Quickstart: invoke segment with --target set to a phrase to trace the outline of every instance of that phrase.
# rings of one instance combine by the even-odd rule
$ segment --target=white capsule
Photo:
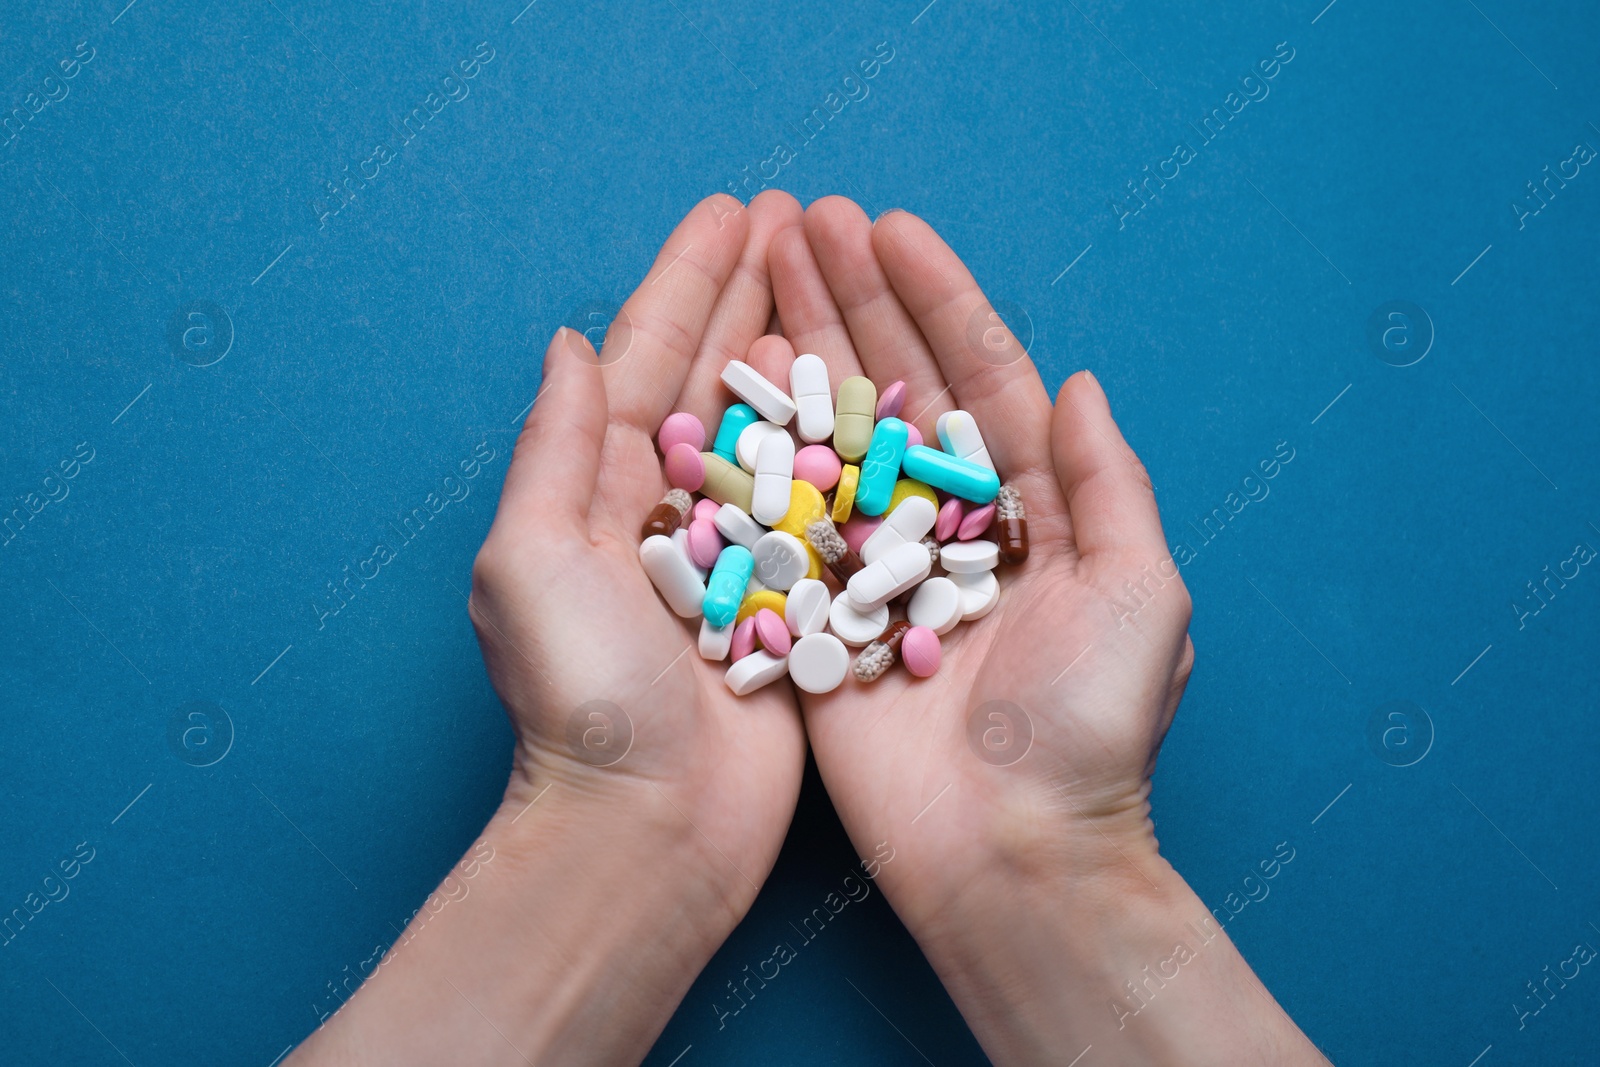
[[[679,550],[667,536],[657,534],[647,538],[641,543],[639,551],[641,562],[648,576],[674,612],[685,619],[702,615],[702,605],[706,592],[705,586],[685,553]]]
[[[905,543],[920,542],[935,525],[939,508],[924,496],[909,495],[885,517],[883,521],[864,542],[859,554],[864,563],[871,564]]]
[[[839,638],[831,634],[820,632],[801,637],[792,647],[788,657],[788,671],[796,687],[808,693],[819,694],[833,691],[843,682],[850,665],[850,654]]]
[[[818,443],[831,438],[834,426],[834,408],[826,363],[819,355],[808,353],[799,355],[791,366],[790,377],[792,396],[798,411],[798,428],[800,437],[807,443]]]
[[[749,549],[754,559],[753,577],[767,589],[786,591],[807,574],[810,564],[805,544],[792,535],[781,531],[768,531]]]
[[[774,656],[764,650],[757,650],[733,663],[725,674],[725,682],[736,695],[744,696],[784,676],[788,668],[787,657]]]
[[[750,549],[765,532],[762,526],[754,521],[749,514],[735,504],[725,502],[713,517],[713,521],[720,533],[730,542]]]
[[[795,445],[786,431],[762,440],[758,453],[751,513],[753,518],[764,525],[771,526],[782,520],[790,508]]]
[[[983,618],[998,604],[1000,593],[998,579],[993,571],[982,571],[973,573],[950,573],[947,578],[958,588],[961,601],[962,621],[969,622]]]
[[[792,635],[796,637],[804,637],[823,631],[828,623],[831,596],[824,582],[816,579],[802,578],[794,583],[787,594],[785,604],[785,620]]]
[[[731,361],[724,366],[720,379],[736,395],[769,421],[780,426],[786,426],[796,414],[796,405],[789,396],[748,364],[740,361]]]
[[[949,573],[974,573],[993,570],[999,563],[998,544],[987,540],[954,541],[940,547],[940,565]]]
[[[866,566],[851,577],[847,585],[847,594],[853,607],[862,612],[870,611],[887,604],[889,600],[923,581],[931,571],[931,556],[927,548],[919,542],[911,542],[897,547],[875,562]]]
[[[932,577],[921,583],[916,589],[907,608],[907,617],[912,626],[927,627],[942,636],[954,628],[962,619],[961,593],[955,583],[944,577]]]
[[[847,645],[862,647],[877,639],[889,627],[890,613],[885,604],[867,612],[858,611],[851,603],[848,592],[841,592],[834,599],[830,608],[829,621],[833,633]]]
[[[714,627],[709,620],[702,619],[697,645],[699,654],[708,661],[718,662],[726,659],[730,651],[733,632],[736,627],[732,624],[722,627]]]
[[[745,471],[755,473],[760,444],[770,436],[777,434],[788,436],[788,431],[784,428],[760,419],[746,427],[741,433],[736,443],[735,450],[737,461]]]
[[[976,422],[968,412],[958,409],[942,414],[936,421],[936,434],[944,451],[958,457],[994,470],[994,464],[990,456]]]

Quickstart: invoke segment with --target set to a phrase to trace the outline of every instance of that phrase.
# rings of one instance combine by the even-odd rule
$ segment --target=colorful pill
[[[658,444],[663,455],[667,454],[675,444],[687,444],[696,452],[703,450],[706,442],[706,431],[703,424],[695,415],[685,412],[676,412],[668,416],[663,422],[658,432]]]
[[[851,605],[859,612],[871,611],[885,605],[896,596],[914,587],[928,576],[931,566],[931,558],[927,549],[918,541],[900,545],[875,562],[865,566],[848,581],[846,589]]]
[[[941,649],[938,635],[927,627],[913,626],[905,632],[900,649],[901,659],[909,672],[918,677],[927,678],[937,672],[941,659]]]
[[[678,442],[669,448],[665,457],[664,468],[668,481],[672,486],[692,493],[700,489],[705,480],[705,463],[700,452],[688,442]]]
[[[996,509],[994,525],[991,537],[999,546],[1000,560],[1009,565],[1016,565],[1026,561],[1029,553],[1029,542],[1025,511],[1020,491],[1011,483],[1002,486],[996,499]]]
[[[958,409],[943,414],[936,420],[936,434],[945,452],[956,457],[994,470],[994,465],[975,420],[968,412]]]
[[[799,435],[804,442],[813,443],[827,440],[834,433],[834,409],[826,363],[819,355],[807,353],[797,356],[790,368],[790,379],[792,398],[797,407]]]
[[[729,463],[737,463],[736,445],[745,428],[761,419],[758,413],[750,406],[742,403],[730,406],[723,414],[713,446],[713,451]]]
[[[908,478],[901,478],[896,483],[886,513],[891,512],[909,496],[921,496],[937,508],[940,504],[936,493],[932,488],[917,480]],[[907,424],[908,431],[912,428]]]
[[[958,531],[966,510],[964,502],[957,497],[951,497],[940,507],[935,526],[935,536],[940,542],[954,538]]]
[[[701,454],[705,465],[705,477],[700,492],[721,504],[733,504],[748,513],[751,507],[754,487],[754,476],[714,452]]]
[[[957,532],[957,539],[964,541],[968,541],[978,538],[988,531],[996,513],[996,507],[994,503],[990,503],[972,511],[964,518]]]
[[[706,588],[686,556],[674,545],[669,537],[657,534],[648,537],[641,543],[639,551],[641,562],[647,575],[673,611],[682,618],[692,618],[701,613]]]
[[[753,572],[754,562],[751,552],[740,545],[729,545],[720,553],[707,585],[702,607],[703,614],[715,626],[725,626],[735,621],[748,582]]]
[[[884,634],[866,646],[855,661],[854,674],[858,681],[865,683],[873,682],[883,675],[896,660],[904,634],[910,627],[909,621],[897,620]]]
[[[721,505],[707,498],[701,498],[694,503],[690,513],[690,519],[696,519],[704,518],[713,520]]]
[[[646,539],[652,536],[659,535],[669,536],[679,528],[685,514],[690,508],[690,494],[682,489],[672,488],[651,511],[643,524],[641,536]]]
[[[792,645],[788,657],[788,672],[795,686],[805,692],[816,694],[831,692],[842,683],[850,667],[849,651],[841,640],[833,634],[818,632],[802,637]]]
[[[688,554],[696,566],[703,568],[710,568],[714,566],[724,545],[724,541],[713,520],[706,518],[697,518],[688,525]]]
[[[835,524],[845,523],[851,516],[859,479],[859,468],[853,464],[845,464],[842,468],[840,478],[834,496],[830,517]]]
[[[837,398],[833,441],[835,450],[846,463],[858,464],[867,453],[873,433],[877,395],[874,383],[866,377],[852,375],[840,384]]]
[[[906,385],[904,381],[898,380],[889,385],[878,397],[875,412],[875,418],[880,421],[884,419],[898,416],[903,406],[906,393]]]
[[[902,468],[907,476],[976,504],[985,504],[995,499],[999,489],[999,479],[993,469],[925,446],[907,446],[902,461]]]
[[[913,445],[924,445],[924,440],[920,431],[914,424],[908,423],[908,446]]]
[[[829,571],[844,585],[863,565],[861,559],[849,546],[842,535],[825,519],[820,519],[806,527],[806,536],[809,543],[828,567]]]
[[[838,483],[842,469],[842,463],[837,454],[830,446],[822,444],[810,444],[797,451],[794,466],[794,478],[805,481],[824,493],[831,489]]]
[[[791,480],[788,510],[781,519],[771,525],[772,529],[803,537],[807,524],[825,516],[826,508],[821,491],[809,482],[796,478]]]
[[[785,393],[747,363],[735,360],[724,365],[720,379],[734,394],[757,411],[765,419],[780,426],[785,426],[796,416],[795,402]]]
[[[748,656],[756,650],[757,642],[755,627],[755,618],[751,616],[736,622],[730,629],[732,633],[730,642],[729,657],[736,662]]]
[[[880,517],[870,517],[858,514],[837,528],[840,534],[853,551],[859,552],[863,545],[878,528],[884,520]]]
[[[856,494],[855,509],[867,515],[882,515],[887,509],[896,484],[900,479],[901,462],[907,446],[907,425],[900,419],[891,417],[878,422],[874,428],[867,456],[861,465],[861,474]]]
[[[758,588],[747,591],[744,599],[741,604],[735,622],[742,622],[763,610],[771,610],[781,615],[786,612],[786,597],[783,593],[763,588]]]
[[[776,656],[785,656],[789,654],[793,642],[786,623],[781,616],[769,609],[762,609],[753,618],[755,634],[762,648]]]

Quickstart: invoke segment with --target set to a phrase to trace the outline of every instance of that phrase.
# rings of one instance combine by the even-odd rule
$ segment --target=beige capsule
[[[705,467],[705,479],[700,491],[703,495],[720,504],[733,504],[747,514],[751,511],[754,488],[754,478],[752,474],[712,452],[701,452]]]
[[[876,385],[864,376],[851,376],[841,383],[838,392],[833,437],[834,449],[846,463],[859,464],[869,449],[873,432],[877,395]]]

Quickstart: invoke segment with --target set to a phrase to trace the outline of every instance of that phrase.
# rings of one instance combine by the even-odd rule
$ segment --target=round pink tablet
[[[756,646],[756,617],[752,615],[741,622],[737,623],[731,639],[730,650],[730,661],[737,661],[753,653]]]
[[[702,423],[695,415],[684,412],[677,412],[670,415],[663,421],[658,434],[658,444],[664,456],[674,445],[682,443],[690,446],[697,452],[704,450],[706,439],[706,432]]]
[[[906,391],[905,381],[897,380],[885,388],[879,395],[875,413],[875,420],[880,421],[886,418],[898,416],[904,404]]]
[[[708,498],[702,498],[694,504],[691,514],[694,520],[702,519],[713,520],[721,506],[715,501]]]
[[[993,520],[996,510],[995,504],[991,503],[967,513],[961,522],[957,534],[958,539],[962,541],[969,541],[982,536],[989,528]]]
[[[908,629],[903,636],[900,651],[902,660],[909,672],[918,677],[929,677],[937,671],[941,660],[941,649],[938,635],[931,628],[916,626]]]
[[[774,656],[782,657],[789,653],[792,642],[785,620],[771,609],[762,608],[753,617],[755,634],[764,650]]]
[[[908,437],[908,447],[913,446],[919,446],[924,444],[924,440],[918,428],[913,424],[907,423]]]
[[[882,517],[865,516],[858,511],[838,530],[851,550],[859,553],[863,544],[882,522]]]
[[[696,566],[708,569],[714,567],[718,557],[724,545],[723,538],[712,520],[705,518],[697,518],[689,524],[687,530],[688,550],[690,558]]]
[[[705,464],[701,453],[689,443],[680,441],[669,448],[666,454],[664,465],[668,481],[673,487],[692,492],[699,490],[704,483],[705,473]]]
[[[824,444],[812,444],[802,448],[796,453],[793,468],[793,477],[804,480],[823,492],[827,492],[837,484],[842,471],[842,461],[832,448]]]
[[[940,542],[948,541],[956,535],[965,513],[965,503],[958,498],[952,497],[943,504],[938,513],[935,526],[935,538]]]

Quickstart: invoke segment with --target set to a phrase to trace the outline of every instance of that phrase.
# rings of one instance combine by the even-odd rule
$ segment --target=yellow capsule
[[[904,500],[910,496],[921,496],[938,508],[940,503],[934,490],[926,484],[915,479],[903,478],[897,481],[894,488],[885,514],[891,513]]]
[[[869,449],[873,432],[877,395],[876,385],[869,379],[861,376],[852,376],[841,382],[837,397],[833,443],[835,451],[848,463],[859,464]]]
[[[713,452],[701,452],[705,468],[704,482],[699,492],[720,504],[733,503],[748,514],[751,510],[754,486],[753,475]]]
[[[747,595],[741,604],[736,615],[735,623],[741,622],[764,608],[773,610],[783,618],[786,604],[786,595],[779,591],[762,589]]]
[[[805,543],[805,529],[807,525],[826,514],[822,492],[810,483],[797,478],[791,482],[789,510],[771,529],[791,534]]]
[[[859,467],[847,463],[843,468],[835,492],[831,516],[832,521],[836,524],[842,524],[850,518],[860,475]]]

